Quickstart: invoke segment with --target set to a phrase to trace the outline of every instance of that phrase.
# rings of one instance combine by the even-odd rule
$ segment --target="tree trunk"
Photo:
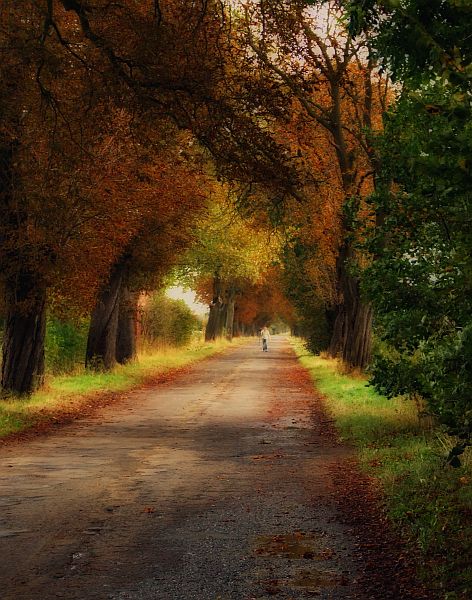
[[[16,245],[16,240],[21,239],[23,244],[28,237],[27,230],[28,224],[23,203],[13,195],[14,183],[14,158],[19,142],[2,140],[0,147],[0,218],[2,223],[1,244],[7,238],[13,248],[9,251],[5,266],[9,268],[8,276],[4,271],[5,283],[5,327],[2,351],[1,385],[4,390],[22,395],[31,393],[42,384],[44,377],[44,352],[46,317],[46,287],[41,277],[34,273],[31,267],[24,267],[24,263],[31,262]]]
[[[6,313],[5,328],[2,351],[2,364],[1,385],[4,390],[22,395],[31,393],[43,383],[44,378],[45,356],[46,300],[46,288],[31,272],[22,272],[14,279],[6,282]]]
[[[335,308],[336,316],[328,352],[333,356],[341,356],[349,367],[364,369],[370,360],[372,311],[370,306],[364,303],[361,297],[359,279],[349,272],[350,262],[354,258],[354,254],[349,237],[352,233],[353,226],[346,215],[343,218],[343,230],[344,240],[341,246],[337,260],[337,282],[339,303]],[[343,188],[346,200],[355,198],[358,194],[356,187],[356,173],[355,156],[348,148],[343,125],[340,86],[340,79],[334,79],[330,81],[333,106],[332,117],[333,126],[331,130],[341,175]]]
[[[215,275],[213,283],[213,299],[210,305],[209,317],[205,331],[205,341],[212,341],[223,336],[223,330],[225,325],[226,313],[226,304],[223,303],[222,299],[223,293],[221,281],[217,275]]]
[[[369,363],[371,352],[372,310],[370,304],[364,302],[361,297],[360,284],[359,278],[349,273],[348,267],[349,261],[352,257],[352,252],[349,241],[345,241],[339,252],[337,269],[338,291],[341,302],[336,308],[336,316],[328,352],[333,357],[340,356],[349,367],[364,369]]]
[[[241,323],[241,322],[237,316],[238,312],[237,311],[237,307],[235,307],[235,313],[233,329],[233,335],[236,337],[240,337],[245,334],[245,327],[243,323]]]
[[[223,336],[223,332],[226,310],[226,305],[219,300],[215,298],[210,305],[210,311],[205,333],[205,341],[212,341]]]
[[[120,297],[123,277],[125,270],[125,261],[120,261],[113,267],[108,281],[99,294],[96,305],[92,313],[88,337],[85,366],[97,370],[109,370],[115,365]]]
[[[370,305],[362,302],[358,302],[348,320],[347,319],[348,332],[345,345],[343,351],[343,359],[348,366],[355,368],[365,369],[369,363],[371,355],[371,343],[372,337],[371,333],[372,327],[372,309]]]
[[[225,326],[226,337],[230,342],[233,337],[234,318],[235,308],[235,292],[232,290],[229,291],[226,305]]]
[[[205,332],[205,341],[212,341],[216,339],[217,324],[216,321],[218,317],[218,308],[217,303],[214,299],[209,307],[209,317],[206,325]]]
[[[346,319],[345,304],[339,304],[334,308],[335,318],[328,350],[328,354],[333,358],[342,356],[346,337],[345,333]]]
[[[130,292],[128,286],[123,283],[122,285],[119,309],[118,324],[116,344],[116,360],[121,364],[125,364],[135,359],[136,355],[137,321],[137,308],[138,294]]]

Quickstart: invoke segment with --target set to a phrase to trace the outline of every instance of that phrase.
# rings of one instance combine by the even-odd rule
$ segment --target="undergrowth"
[[[446,457],[455,441],[439,429],[424,421],[414,401],[400,397],[389,400],[377,393],[362,376],[343,373],[338,362],[310,354],[300,340],[294,340],[293,345],[302,365],[308,369],[319,391],[325,396],[327,408],[335,419],[341,438],[357,447],[362,468],[381,482],[389,515],[393,523],[410,545],[419,551],[424,560],[417,568],[423,580],[445,600],[463,600],[472,597],[472,457],[470,450],[465,454],[460,468],[454,469],[446,464]]]

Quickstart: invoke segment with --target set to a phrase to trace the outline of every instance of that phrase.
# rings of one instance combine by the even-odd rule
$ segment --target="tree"
[[[1,13],[2,60],[1,73],[4,84],[0,91],[2,118],[0,129],[0,213],[0,256],[5,297],[6,323],[3,347],[2,388],[21,393],[28,392],[41,382],[44,370],[44,329],[47,291],[60,284],[61,275],[78,269],[82,274],[82,289],[92,288],[107,269],[119,244],[126,240],[130,223],[125,222],[126,200],[122,186],[123,146],[118,140],[121,129],[121,113],[111,104],[105,110],[106,90],[101,92],[94,72],[84,76],[74,61],[69,60],[70,51],[56,37],[48,35],[50,28],[41,6],[33,2],[20,7],[9,5]],[[89,262],[91,238],[97,248],[98,231],[104,237],[99,252]],[[76,43],[74,29],[64,16],[57,17]],[[88,110],[86,122],[77,117],[77,112]],[[108,210],[112,193],[114,211]],[[82,48],[83,57],[87,57],[87,48]],[[113,127],[116,135],[108,134]]]
[[[390,396],[399,393],[420,394],[427,402],[429,410],[466,444],[471,437],[471,347],[472,307],[470,301],[472,268],[470,226],[471,220],[470,199],[472,147],[470,142],[471,110],[469,98],[472,91],[470,23],[471,7],[466,3],[454,3],[409,1],[404,3],[367,3],[362,10],[358,3],[352,3],[354,29],[364,28],[370,35],[379,58],[399,82],[399,99],[388,119],[385,134],[377,142],[383,158],[381,177],[394,182],[394,187],[373,196],[372,201],[375,210],[384,212],[385,221],[369,233],[367,245],[376,259],[366,273],[364,286],[375,305],[378,315],[376,331],[383,342],[374,362],[373,383]],[[456,464],[462,443],[449,458]]]
[[[318,2],[323,10],[311,12],[306,9],[306,2],[269,2],[251,4],[246,13],[246,42],[251,51],[249,61],[255,55],[265,78],[285,96],[288,91],[295,100],[295,109],[304,113],[305,119],[311,120],[314,128],[325,133],[321,135],[331,147],[336,166],[337,175],[334,179],[342,192],[342,200],[339,211],[340,237],[337,243],[335,316],[330,347],[331,354],[340,355],[348,365],[364,368],[370,357],[371,324],[372,314],[370,305],[364,301],[361,295],[359,278],[351,268],[363,266],[353,244],[355,217],[363,206],[361,201],[369,187],[375,186],[376,157],[372,140],[372,131],[381,126],[381,114],[385,97],[386,81],[376,75],[373,62],[369,59],[367,46],[363,39],[355,41],[342,25],[334,2]],[[322,179],[322,173],[316,172],[315,180]],[[298,154],[303,159],[303,149],[299,146]]]
[[[7,316],[2,373],[4,388],[22,393],[31,391],[41,381],[43,369],[44,313],[48,291],[54,290],[54,300],[75,296],[83,308],[111,271],[120,279],[118,265],[140,227],[123,181],[131,175],[134,157],[127,146],[135,123],[147,124],[148,132],[166,120],[192,132],[217,160],[219,173],[229,178],[264,183],[275,190],[285,189],[296,195],[297,177],[283,150],[252,113],[258,96],[238,78],[239,53],[233,42],[224,7],[220,2],[189,3],[184,1],[111,3],[100,0],[46,0],[9,5],[1,12],[2,86],[0,97],[3,119],[0,133],[2,228],[0,243],[6,293]],[[67,293],[60,281],[60,273],[76,283],[79,294]],[[114,330],[114,312],[105,311]]]
[[[277,239],[253,220],[245,219],[237,212],[228,195],[229,191],[227,187],[218,185],[211,196],[205,217],[199,222],[196,234],[196,242],[184,259],[186,279],[200,290],[200,296],[203,301],[209,300],[210,313],[206,331],[206,339],[211,340],[225,335],[231,340],[233,333],[235,303],[238,296],[247,284],[258,282],[272,261],[276,259]],[[205,297],[211,285],[211,298]]]
[[[111,369],[116,361],[123,363],[135,358],[136,349],[136,323],[137,301],[140,292],[153,290],[162,286],[162,278],[168,273],[192,240],[192,229],[195,220],[203,209],[208,191],[209,179],[202,169],[202,157],[193,138],[187,134],[177,133],[168,123],[169,141],[161,146],[159,154],[153,143],[144,154],[142,147],[139,162],[135,163],[129,177],[129,186],[135,181],[139,193],[135,196],[131,205],[137,225],[134,233],[113,264],[108,278],[104,281],[92,314],[86,356],[86,365],[104,369]],[[164,125],[160,125],[159,136],[163,133]]]

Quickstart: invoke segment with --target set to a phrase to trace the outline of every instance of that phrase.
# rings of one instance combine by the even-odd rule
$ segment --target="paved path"
[[[132,600],[243,600],[273,598],[292,599],[315,597],[325,599],[364,598],[357,588],[353,541],[339,521],[329,497],[333,490],[328,465],[348,451],[325,439],[312,411],[315,396],[296,379],[300,368],[286,340],[275,337],[268,353],[263,353],[254,341],[202,363],[169,383],[131,394],[127,400],[51,435],[0,449],[0,595],[3,600],[95,599]]]

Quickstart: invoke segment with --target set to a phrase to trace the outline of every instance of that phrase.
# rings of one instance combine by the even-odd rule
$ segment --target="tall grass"
[[[464,600],[472,597],[472,458],[470,452],[466,453],[461,468],[453,469],[447,465],[445,459],[454,441],[442,431],[425,422],[414,401],[406,398],[385,399],[369,386],[365,378],[343,373],[338,362],[309,354],[300,340],[293,340],[293,346],[301,363],[308,369],[317,387],[326,398],[326,405],[336,422],[341,438],[357,446],[361,467],[380,481],[383,487],[389,515],[394,525],[423,558],[423,563],[418,565],[419,575],[445,600]]]

